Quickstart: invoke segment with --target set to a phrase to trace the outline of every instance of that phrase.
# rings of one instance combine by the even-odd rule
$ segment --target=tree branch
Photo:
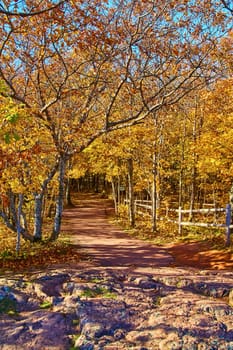
[[[46,12],[51,11],[55,9],[61,5],[69,1],[70,0],[63,0],[58,2],[57,4],[45,9],[36,11],[34,12],[27,12],[29,13],[23,12],[17,12],[11,11],[4,9],[2,5],[0,7],[0,14],[3,14],[9,16],[26,17],[34,16],[42,14]]]

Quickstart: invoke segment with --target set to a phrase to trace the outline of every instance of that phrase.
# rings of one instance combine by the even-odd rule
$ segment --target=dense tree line
[[[6,226],[31,241],[42,240],[43,217],[54,214],[54,222],[51,240],[59,236],[65,194],[69,193],[70,179],[81,179],[87,172],[100,173],[111,183],[115,198],[128,177],[132,187],[128,194],[133,200],[133,191],[147,193],[153,200],[155,210],[162,200],[170,200],[175,196],[180,203],[188,203],[193,207],[196,201],[225,201],[232,181],[230,148],[231,137],[229,127],[231,121],[232,27],[231,7],[224,1],[180,1],[169,0],[163,1],[83,1],[33,1],[27,0],[18,2],[6,0],[0,7],[1,34],[0,45],[0,155],[0,188],[1,196],[0,217]]]

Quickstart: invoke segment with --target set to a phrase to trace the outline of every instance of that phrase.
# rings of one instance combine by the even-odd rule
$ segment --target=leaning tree
[[[48,183],[58,170],[59,186],[52,238],[56,239],[59,235],[63,203],[65,177],[67,164],[74,154],[82,151],[102,134],[138,123],[167,106],[173,105],[190,92],[214,81],[221,73],[221,67],[214,63],[213,54],[218,41],[229,29],[229,20],[222,4],[217,1],[206,2],[185,0],[178,3],[174,0],[144,1],[129,1],[125,0],[107,1],[60,1],[56,6],[50,1],[21,1],[18,8],[17,2],[7,0],[0,12],[1,29],[0,56],[0,77],[7,87],[7,95],[27,108],[29,114],[45,125],[51,137],[55,154],[54,159],[41,183],[41,188],[34,193],[35,203],[35,226],[34,237],[41,239],[42,205],[43,199]]]

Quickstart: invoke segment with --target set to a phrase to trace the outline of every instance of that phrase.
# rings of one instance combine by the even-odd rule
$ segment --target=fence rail
[[[230,204],[226,204],[226,208],[207,208],[188,210],[190,209],[183,209],[180,207],[177,209],[171,209],[166,208],[166,213],[165,218],[171,222],[178,224],[178,229],[180,235],[182,231],[182,226],[191,226],[211,228],[225,228],[226,236],[226,246],[230,246],[230,232],[233,228],[233,224],[231,223],[232,219],[232,209]],[[183,221],[183,214],[191,214],[200,213],[200,214],[221,213],[225,213],[225,223],[218,223],[214,222],[210,223],[205,222]],[[134,202],[135,208],[135,212],[142,213],[139,209],[144,209],[147,211],[149,210],[152,214],[152,206],[151,201],[147,200],[148,201],[136,200]],[[168,217],[168,212],[178,213],[178,219],[172,219]],[[125,204],[129,201],[125,200]]]

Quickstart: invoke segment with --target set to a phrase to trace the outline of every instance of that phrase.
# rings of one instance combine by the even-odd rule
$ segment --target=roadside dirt
[[[211,249],[209,244],[204,242],[194,242],[190,243],[182,243],[170,245],[167,246],[168,251],[171,253],[174,258],[174,266],[191,266],[200,269],[206,269],[229,270],[233,270],[233,254],[229,252],[220,251],[215,249]]]

